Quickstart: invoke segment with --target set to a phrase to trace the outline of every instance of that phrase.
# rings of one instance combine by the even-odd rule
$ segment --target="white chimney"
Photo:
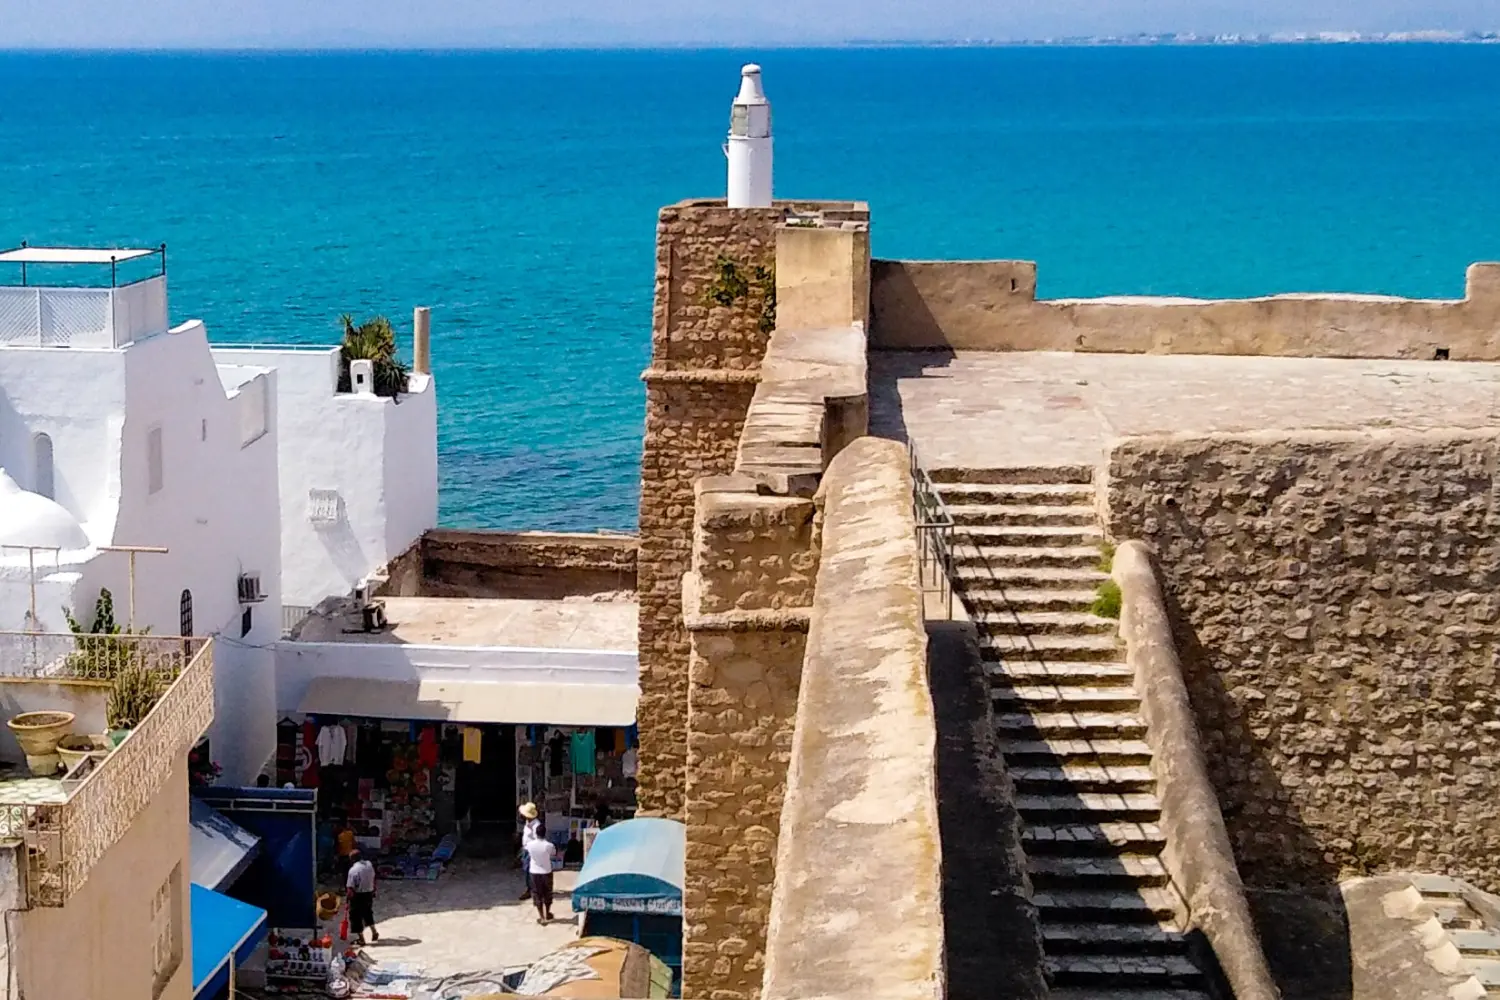
[[[772,151],[771,110],[762,86],[760,65],[748,64],[743,67],[740,90],[732,105],[731,123],[726,151],[728,162],[728,208],[767,208],[772,206]]]

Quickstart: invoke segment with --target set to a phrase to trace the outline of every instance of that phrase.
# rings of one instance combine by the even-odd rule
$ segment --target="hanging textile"
[[[463,747],[462,754],[464,762],[475,763],[481,763],[482,744],[483,731],[475,727],[464,727],[462,731],[462,741]]]
[[[571,761],[573,773],[583,775],[594,775],[596,768],[595,745],[595,734],[593,728],[586,728],[574,732],[571,737]]]

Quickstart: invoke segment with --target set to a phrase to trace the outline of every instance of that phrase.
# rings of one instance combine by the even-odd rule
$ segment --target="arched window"
[[[55,499],[55,484],[52,440],[48,434],[38,432],[33,439],[34,477],[34,492],[51,499]]]
[[[181,592],[180,601],[179,634],[184,637],[191,637],[193,633],[193,615],[192,596],[190,590],[185,589]]]

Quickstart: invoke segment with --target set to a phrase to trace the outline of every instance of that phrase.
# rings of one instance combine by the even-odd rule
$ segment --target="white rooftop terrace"
[[[59,348],[115,350],[168,330],[165,243],[157,248],[102,248],[34,247],[25,245],[0,252],[0,348]],[[132,264],[123,273],[121,264]]]

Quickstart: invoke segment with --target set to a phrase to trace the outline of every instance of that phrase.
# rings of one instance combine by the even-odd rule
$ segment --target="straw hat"
[[[536,819],[538,815],[537,806],[531,802],[527,802],[519,807],[519,812],[522,817],[528,820]]]

